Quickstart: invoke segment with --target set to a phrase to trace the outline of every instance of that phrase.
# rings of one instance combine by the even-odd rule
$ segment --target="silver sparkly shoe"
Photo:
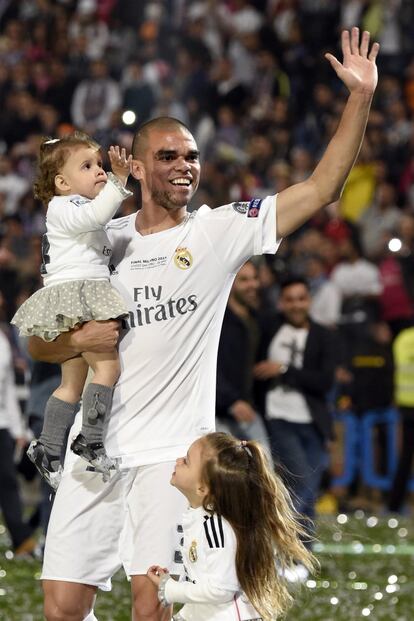
[[[104,446],[102,442],[88,442],[83,434],[79,433],[73,440],[70,447],[73,452],[88,462],[96,472],[102,473],[104,482],[105,481],[109,480],[111,472],[119,470],[118,460],[110,458],[106,453]]]
[[[27,450],[27,456],[34,464],[41,475],[54,490],[56,491],[61,481],[63,470],[62,466],[58,457],[50,455],[46,450],[42,442],[36,439],[34,439],[30,444]]]

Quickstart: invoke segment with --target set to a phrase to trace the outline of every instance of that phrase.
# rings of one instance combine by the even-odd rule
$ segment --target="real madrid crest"
[[[188,248],[182,247],[184,248],[177,248],[175,252],[174,258],[174,262],[176,266],[180,269],[184,270],[188,269],[192,266],[193,262],[193,258],[191,253]]]
[[[196,562],[198,557],[197,552],[197,542],[194,540],[193,540],[189,549],[189,558],[192,563]]]

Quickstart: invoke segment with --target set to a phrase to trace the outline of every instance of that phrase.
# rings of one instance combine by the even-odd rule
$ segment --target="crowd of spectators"
[[[320,323],[343,331],[345,346],[363,334],[373,347],[391,347],[392,339],[414,319],[414,4],[409,0],[93,0],[4,0],[0,5],[0,319],[7,324],[19,304],[41,285],[39,270],[45,207],[33,198],[32,190],[38,146],[43,136],[59,137],[76,128],[91,134],[106,149],[113,143],[129,148],[137,125],[155,116],[172,115],[188,125],[199,144],[204,172],[192,208],[207,202],[211,207],[275,193],[309,176],[334,131],[347,96],[324,56],[327,50],[339,56],[340,30],[356,25],[371,32],[372,38],[381,44],[379,63],[380,79],[361,152],[341,198],[283,243],[276,257],[268,257],[259,266],[262,308],[276,305],[281,274],[292,271],[308,278],[313,298],[312,317]],[[344,346],[336,377],[347,399],[357,399],[358,387],[349,388],[357,374],[352,368],[353,352]],[[125,201],[119,216],[134,211],[139,203],[139,187],[131,185],[136,197]]]

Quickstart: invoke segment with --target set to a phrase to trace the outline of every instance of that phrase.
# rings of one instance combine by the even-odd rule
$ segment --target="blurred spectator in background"
[[[254,374],[261,387],[262,397],[261,401],[268,427],[273,458],[277,464],[281,465],[299,512],[312,518],[322,475],[327,463],[327,443],[332,437],[332,419],[326,403],[327,394],[332,385],[335,362],[335,338],[330,331],[310,319],[311,296],[307,282],[302,278],[293,276],[282,282],[278,307],[281,314],[266,319],[263,328],[259,362],[255,366]]]
[[[73,65],[71,74],[70,58],[67,58],[66,65],[60,58],[52,57],[48,65],[48,84],[43,95],[44,103],[50,105],[55,111],[60,121],[66,123],[71,122],[71,103],[78,77],[82,78],[86,76],[81,72],[79,76],[74,74]]]
[[[256,316],[259,300],[258,295],[259,283],[257,270],[252,262],[248,261],[239,271],[232,286],[222,326],[217,364],[217,381],[216,404],[217,430],[222,431],[227,431],[243,440],[255,440],[260,441],[270,455],[270,449],[266,430],[262,419],[254,403],[253,386],[253,366],[255,362],[260,338],[258,322]]]
[[[86,133],[93,135],[97,130],[101,130],[107,128],[110,122],[113,112],[120,109],[121,105],[121,94],[119,86],[109,75],[108,67],[103,60],[96,60],[91,63],[90,70],[90,77],[82,81],[75,89],[73,96],[71,111],[73,123],[77,127],[82,127]]]
[[[371,204],[374,196],[376,185],[375,167],[372,158],[372,153],[370,145],[367,139],[365,139],[356,163],[351,171],[345,186],[340,202],[340,211],[341,215],[344,219],[353,223],[358,221],[367,207]]]
[[[378,184],[373,203],[366,209],[359,220],[358,225],[361,231],[361,239],[363,251],[365,256],[372,260],[377,260],[381,253],[384,246],[384,241],[389,239],[391,234],[397,231],[402,212],[396,205],[396,191],[395,186],[388,181],[383,181]]]
[[[383,410],[392,406],[394,393],[394,368],[392,346],[392,333],[387,323],[380,320],[368,322],[363,333],[348,346],[349,359],[344,363],[349,374],[346,382],[338,387],[340,396],[345,395],[349,398],[346,402],[351,410],[361,417],[370,410]]]
[[[377,318],[366,323],[363,331],[349,343],[346,349],[348,358],[342,361],[341,366],[336,369],[337,387],[336,385],[337,404],[340,412],[343,407],[347,411],[351,411],[359,417],[363,417],[370,412],[383,413],[393,406],[394,394],[394,366],[392,344],[392,333],[387,323]],[[376,471],[384,476],[388,475],[387,435],[388,431],[387,427],[381,423],[374,426],[371,440],[374,445],[375,465]],[[367,496],[367,490],[360,487],[360,477],[357,472],[347,491],[348,501],[353,496]],[[357,452],[356,458],[360,459]]]
[[[39,133],[41,126],[38,114],[38,109],[39,103],[29,91],[21,90],[23,91],[11,91],[11,98],[10,108],[4,120],[3,137],[8,147],[11,148],[17,143],[23,142],[27,139],[29,135]]]
[[[32,536],[32,528],[23,519],[23,512],[18,483],[15,462],[15,449],[23,449],[26,445],[28,439],[17,398],[14,376],[12,352],[9,342],[0,328],[0,506],[6,526],[10,535],[15,556],[32,553],[36,547],[36,543]]]
[[[410,222],[410,218],[402,214],[394,237],[390,235],[383,240],[383,250],[378,263],[383,290],[379,298],[382,318],[388,322],[394,337],[404,328],[412,325],[414,318],[414,285],[413,281],[414,267],[414,258],[406,243],[402,241],[404,223]]]
[[[166,79],[161,85],[160,92],[157,103],[152,112],[152,117],[163,116],[170,116],[179,120],[187,125],[188,123],[188,113],[185,106],[180,102],[174,91],[173,81]]]
[[[16,260],[14,256],[0,241],[0,321],[5,322],[9,322],[16,308],[17,298],[20,290],[19,283],[19,274],[16,265]]]
[[[356,325],[365,322],[372,314],[376,314],[379,296],[382,290],[379,271],[376,265],[364,258],[360,244],[357,236],[353,236],[342,240],[339,244],[339,249],[341,260],[333,270],[331,276],[332,281],[339,291],[342,298],[341,324]]]
[[[86,41],[86,54],[89,60],[93,61],[103,59],[105,50],[109,42],[109,32],[108,25],[102,20],[98,14],[98,0],[79,0],[77,7],[72,19],[69,24],[68,32],[69,42],[73,39],[83,36]]]
[[[1,213],[1,217],[13,214],[18,210],[19,202],[22,198],[29,188],[29,183],[25,178],[13,171],[13,164],[10,157],[0,153],[0,192],[4,197],[4,206]]]
[[[392,488],[389,495],[388,506],[389,510],[399,512],[403,509],[408,490],[408,483],[412,475],[412,466],[414,454],[414,326],[401,331],[394,342],[395,376],[395,402],[400,412],[402,425],[401,432],[402,446],[399,461]]]
[[[123,73],[121,84],[123,93],[122,108],[125,110],[132,110],[136,116],[134,127],[143,123],[149,119],[152,115],[154,107],[156,103],[156,97],[153,86],[144,79],[142,67],[138,60],[134,60],[128,64]]]
[[[326,262],[322,256],[318,254],[312,254],[305,261],[304,271],[309,287],[311,298],[310,316],[313,321],[329,328],[336,328],[340,319],[341,303],[341,294],[334,282],[330,281]]]

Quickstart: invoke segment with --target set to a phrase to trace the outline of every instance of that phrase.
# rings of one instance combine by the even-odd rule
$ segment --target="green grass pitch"
[[[316,552],[321,564],[320,575],[310,578],[303,586],[293,588],[296,603],[287,617],[288,621],[351,621],[365,619],[372,621],[414,621],[414,527],[411,519],[405,518],[384,517],[379,519],[369,514],[360,511],[351,516],[327,517],[318,520],[318,540]],[[43,617],[39,562],[33,559],[15,559],[11,557],[8,538],[4,528],[0,524],[0,620],[5,621],[41,621]],[[109,593],[99,593],[95,612],[99,621],[130,621],[129,585],[120,571],[113,580],[113,590]]]

